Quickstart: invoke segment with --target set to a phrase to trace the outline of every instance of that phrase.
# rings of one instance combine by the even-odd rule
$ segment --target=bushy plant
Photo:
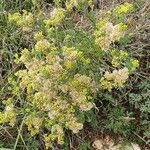
[[[23,46],[21,53],[15,55],[15,63],[21,65],[14,74],[8,78],[9,88],[11,92],[11,98],[3,101],[5,108],[0,114],[0,123],[4,124],[8,123],[13,126],[23,119],[23,123],[26,125],[32,136],[39,134],[42,130],[47,129],[47,133],[43,133],[46,148],[52,147],[53,142],[57,140],[58,144],[64,144],[64,130],[68,129],[77,134],[83,127],[86,113],[96,106],[94,99],[97,93],[107,90],[109,91],[122,88],[128,79],[129,75],[133,73],[139,65],[138,60],[133,58],[124,50],[117,49],[114,42],[118,42],[126,36],[127,26],[125,16],[133,9],[133,5],[128,3],[123,4],[114,9],[104,13],[100,17],[96,18],[94,14],[93,15],[96,21],[92,22],[86,15],[85,17],[91,25],[90,29],[86,31],[74,23],[72,19],[71,12],[73,12],[73,7],[77,7],[79,11],[86,10],[85,8],[90,6],[92,11],[92,1],[66,1],[65,8],[61,7],[61,1],[55,0],[56,7],[55,7],[50,15],[40,11],[34,13],[25,11],[12,13],[8,13],[8,23],[17,28],[23,35],[28,37],[32,44]],[[34,1],[34,5],[39,2]],[[116,126],[120,129],[120,124]],[[108,60],[104,58],[109,58]]]
[[[141,119],[140,125],[141,125],[143,129],[143,134],[144,134],[143,136],[145,140],[146,138],[146,140],[150,138],[150,130],[149,126],[150,122],[149,118],[150,108],[150,94],[149,96],[150,88],[150,80],[144,79],[146,80],[144,80],[136,85],[136,89],[137,88],[140,90],[136,92],[133,92],[129,93],[129,101],[131,105],[141,113],[139,117],[140,121]]]

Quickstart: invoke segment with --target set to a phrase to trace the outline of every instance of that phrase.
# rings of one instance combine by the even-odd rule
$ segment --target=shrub
[[[89,21],[91,25],[90,29],[86,31],[75,24],[72,19],[71,12],[73,12],[73,7],[76,7],[81,12],[90,6],[92,12],[92,5],[91,1],[76,1],[76,3],[69,1],[65,2],[66,8],[62,8],[59,0],[55,0],[56,6],[50,16],[40,11],[34,13],[25,11],[12,13],[8,14],[8,23],[17,28],[23,36],[28,37],[31,44],[23,46],[21,53],[15,55],[15,63],[20,65],[20,66],[13,75],[8,78],[9,88],[11,92],[11,97],[3,102],[6,107],[0,114],[0,123],[3,124],[8,123],[12,126],[15,126],[21,119],[25,125],[26,125],[32,136],[39,134],[42,130],[47,129],[47,132],[43,134],[45,142],[46,148],[52,147],[53,142],[57,140],[58,144],[64,144],[64,129],[68,129],[77,134],[83,127],[85,120],[85,116],[90,110],[95,108],[94,99],[97,93],[107,90],[122,89],[130,74],[134,73],[134,72],[139,65],[138,60],[133,58],[124,50],[117,49],[116,43],[118,42],[126,36],[127,26],[125,16],[133,8],[132,4],[126,3],[121,5],[114,9],[104,13],[97,19],[93,13],[96,21],[91,21],[88,15],[84,17]],[[35,0],[33,4],[37,4]],[[120,129],[120,125],[116,126]]]

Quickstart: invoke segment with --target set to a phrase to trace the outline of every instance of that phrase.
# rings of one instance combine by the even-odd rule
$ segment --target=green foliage
[[[141,112],[140,116],[141,122],[141,126],[143,127],[144,133],[145,138],[150,138],[150,130],[149,126],[150,122],[149,118],[150,110],[150,93],[149,95],[150,89],[150,81],[149,79],[147,80],[148,79],[144,80],[140,83],[135,86],[139,89],[139,91],[130,93],[129,96],[129,102],[140,112]]]
[[[107,129],[113,130],[114,133],[122,135],[127,136],[131,133],[132,130],[132,133],[135,129],[133,121],[132,123],[132,118],[130,118],[130,114],[125,114],[125,112],[123,108],[119,107],[114,107],[113,109],[111,108],[112,109],[108,112],[109,114],[107,119],[109,120],[106,120],[106,129],[109,128]]]

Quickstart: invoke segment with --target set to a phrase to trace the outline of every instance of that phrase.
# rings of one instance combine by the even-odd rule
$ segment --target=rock
[[[131,143],[125,144],[123,142],[119,142],[116,146],[115,144],[113,140],[114,139],[109,138],[111,137],[107,137],[104,139],[98,139],[94,141],[92,145],[95,150],[141,150],[138,144]]]

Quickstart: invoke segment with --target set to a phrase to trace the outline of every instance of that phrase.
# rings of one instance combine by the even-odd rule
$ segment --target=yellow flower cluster
[[[17,12],[13,14],[9,14],[8,17],[9,21],[15,23],[19,22],[20,21],[22,17],[20,13]]]
[[[0,112],[0,124],[3,123],[8,123],[8,121],[10,126],[14,126],[16,121],[16,115],[14,106],[12,102],[12,99],[8,99],[8,100],[3,103],[6,105],[6,106],[4,111],[2,112]]]
[[[77,67],[77,60],[81,61],[86,60],[83,56],[83,54],[74,48],[62,47],[62,56],[58,56],[57,49],[53,47],[49,44],[48,40],[44,39],[41,33],[37,33],[35,37],[38,39],[35,45],[31,51],[26,49],[22,51],[21,57],[19,58],[19,62],[24,63],[26,67],[26,69],[18,71],[15,75],[20,78],[20,86],[22,89],[26,89],[27,93],[26,99],[34,109],[38,109],[41,112],[46,113],[48,121],[47,121],[50,126],[51,135],[45,136],[46,143],[51,142],[56,139],[57,139],[60,144],[62,143],[63,131],[63,127],[71,130],[75,133],[82,129],[83,125],[81,122],[78,122],[78,118],[76,116],[76,110],[87,111],[91,110],[94,106],[89,95],[90,91],[92,90],[93,84],[91,78],[87,76],[76,73],[72,70]],[[29,115],[26,120],[26,124],[28,128],[32,135],[38,133],[42,124],[42,120],[34,115]],[[55,128],[54,132],[51,131]]]
[[[46,133],[44,136],[46,149],[49,149],[47,148],[52,147],[52,145],[51,141],[55,141],[53,140],[57,139],[58,143],[62,145],[64,142],[63,137],[64,139],[64,134],[63,129],[59,124],[55,124],[57,125],[52,126],[51,130],[51,134],[47,135]]]
[[[125,15],[128,13],[133,10],[133,4],[129,3],[127,3],[127,2],[123,4],[116,7],[113,11],[113,12],[116,16],[120,16]]]
[[[90,78],[86,76],[82,75],[82,77],[80,74],[76,74],[74,77],[74,78],[69,84],[71,88],[70,89],[70,93],[72,100],[73,105],[75,105],[79,106],[79,108],[83,111],[87,111],[92,109],[93,108],[93,104],[91,102],[87,102],[87,96],[86,96],[88,93],[88,88],[92,86],[92,83]]]
[[[111,43],[116,42],[114,41],[119,41],[121,37],[123,37],[125,33],[126,32],[124,32],[127,26],[125,24],[121,23],[114,25],[110,22],[109,22],[106,20],[99,20],[97,23],[97,29],[94,34],[95,36],[95,40],[96,44],[98,44],[101,48],[103,51],[107,51],[110,47]]]
[[[135,71],[138,67],[139,69],[139,61],[136,59],[131,59],[131,71]]]
[[[31,133],[32,137],[33,136],[38,133],[39,133],[40,128],[42,125],[42,120],[43,122],[42,118],[36,117],[32,115],[31,115],[27,116],[27,118],[25,119],[25,123],[28,127],[28,129]]]
[[[122,50],[118,51],[117,52],[114,48],[111,52],[112,57],[112,61],[111,62],[114,67],[118,67],[122,64],[121,63],[122,60],[127,58],[128,54],[128,53]]]
[[[60,97],[56,97],[56,98],[55,102],[50,102],[52,103],[47,105],[47,107],[45,103],[44,106],[46,111],[47,109],[48,113],[48,116],[50,120],[49,124],[53,124],[52,125],[57,122],[63,127],[65,127],[71,130],[75,133],[79,132],[79,130],[81,130],[83,125],[77,121],[77,117],[76,119],[74,112],[75,114],[75,109],[71,103],[71,99],[70,102],[70,104],[66,101]]]
[[[119,16],[120,17],[127,14],[128,13],[133,9],[133,5],[129,3],[125,3],[123,4],[118,6],[111,11],[109,11],[102,13],[101,18],[97,21],[96,28],[95,33],[94,31],[95,39],[96,44],[100,46],[102,50],[106,51],[110,48],[111,44],[115,42],[120,40],[120,38],[124,37],[126,29],[127,29],[127,25],[121,22],[117,24],[115,24],[113,23],[116,17],[117,20]]]
[[[44,21],[46,25],[46,27],[55,26],[57,26],[61,24],[66,15],[66,10],[62,8],[55,8],[51,14],[51,18],[47,20]]]
[[[123,86],[123,85],[126,81],[128,79],[129,73],[127,68],[122,68],[124,69],[116,70],[115,70],[111,73],[110,74],[107,70],[104,75],[101,79],[100,81],[101,87],[102,89],[106,89],[110,91],[114,88],[119,88]]]
[[[49,40],[43,39],[39,41],[38,41],[35,46],[35,51],[44,52],[46,52],[49,48],[50,50],[50,43],[47,41]]]
[[[73,67],[74,64],[75,66],[77,58],[81,56],[83,54],[81,52],[77,51],[76,51],[74,47],[69,48],[65,47],[63,47],[64,61],[65,59],[64,64],[67,70],[68,69],[69,69]]]
[[[15,23],[16,24],[24,30],[22,31],[31,31],[33,26],[34,21],[33,14],[29,12],[28,14],[28,12],[24,10],[23,13],[23,14],[18,13],[10,14],[9,13],[8,18],[9,22]]]
[[[129,70],[129,72],[132,72],[136,70],[139,66],[139,61],[136,59],[131,58],[128,54],[128,53],[122,50],[112,49],[114,50],[111,50],[112,59],[111,63],[113,67],[117,67],[120,68],[123,63],[124,66],[128,66],[127,67]]]
[[[36,32],[34,35],[34,39],[37,41],[43,40],[44,37],[41,31],[40,32]]]

